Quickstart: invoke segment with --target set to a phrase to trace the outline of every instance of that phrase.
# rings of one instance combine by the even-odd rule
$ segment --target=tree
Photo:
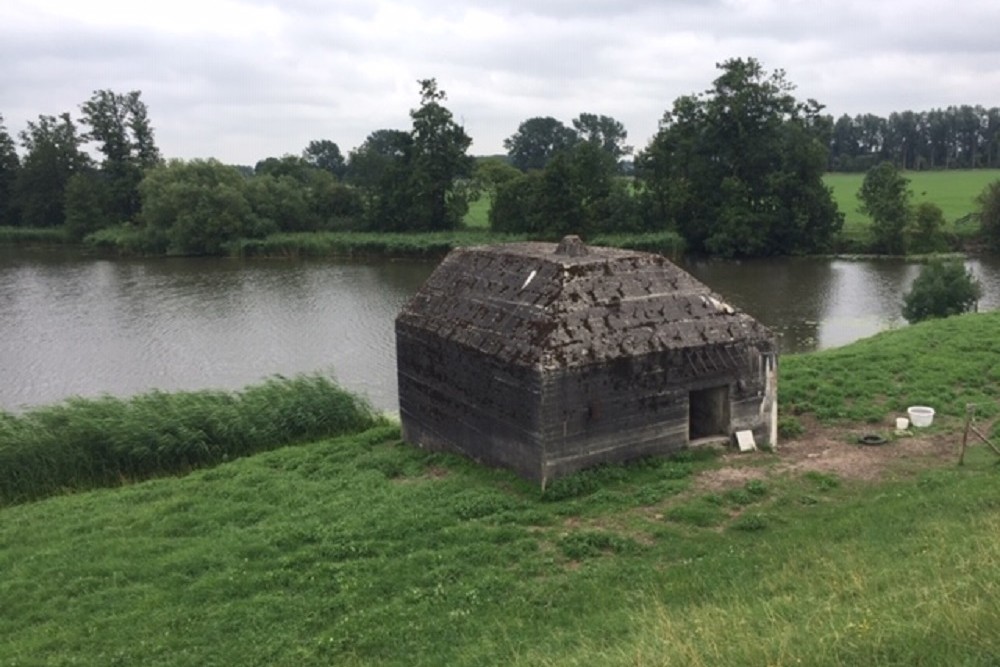
[[[259,236],[271,230],[266,228],[258,229],[254,227],[256,221],[246,197],[246,180],[235,168],[227,166],[213,159],[184,161],[174,160],[148,171],[140,185],[142,204],[140,216],[148,246],[155,251],[187,255],[222,254],[225,244],[245,236]]]
[[[909,180],[902,175],[893,163],[885,161],[870,169],[866,174],[858,195],[861,205],[859,210],[872,219],[871,229],[873,234],[876,251],[886,254],[906,254],[906,238],[904,233],[911,216]]]
[[[991,249],[995,251],[1000,250],[1000,179],[989,184],[977,197],[976,202],[979,208],[978,215],[983,235]]]
[[[74,173],[67,182],[65,193],[65,227],[67,238],[78,242],[91,233],[108,226],[108,220],[111,213],[111,192],[105,179],[94,168]]]
[[[958,261],[945,262],[935,261],[924,266],[904,299],[902,314],[908,322],[913,323],[932,318],[942,318],[975,310],[981,294],[981,286],[971,273]]]
[[[512,136],[504,140],[503,145],[508,152],[512,165],[523,171],[534,169],[542,169],[556,154],[571,147],[579,141],[577,133],[553,117],[535,117],[523,121]]]
[[[2,114],[0,114],[0,226],[16,226],[21,222],[15,203],[15,186],[21,166],[14,141],[7,131]]]
[[[113,224],[133,219],[140,209],[138,186],[145,171],[159,164],[161,159],[154,140],[154,133],[149,120],[146,105],[141,99],[141,91],[118,94],[110,90],[96,90],[90,99],[81,105],[82,122],[90,128],[83,136],[84,140],[97,142],[99,152],[104,155],[100,167],[110,193],[110,214],[112,218],[105,224]]]
[[[921,202],[916,207],[912,215],[912,224],[907,245],[910,251],[917,253],[928,253],[942,251],[947,249],[947,242],[943,234],[945,219],[942,209],[932,202]]]
[[[438,89],[436,79],[419,80],[421,91],[421,105],[410,112],[413,124],[411,133],[412,147],[409,178],[410,198],[410,230],[440,230],[457,228],[468,209],[468,198],[465,191],[457,187],[457,180],[471,177],[474,167],[474,159],[466,154],[473,141],[454,120],[450,111],[441,104],[446,100],[445,92]]]
[[[610,116],[587,113],[581,113],[579,117],[572,121],[573,126],[580,140],[595,144],[607,153],[618,166],[626,155],[632,154],[633,147],[625,144],[627,137],[627,132],[622,124]]]
[[[306,189],[293,176],[264,174],[256,176],[246,182],[245,195],[257,223],[259,231],[266,233],[280,231],[290,232],[301,231],[314,231],[317,227],[317,221],[309,207],[306,197]]]
[[[844,221],[823,181],[832,124],[820,114],[822,107],[814,101],[798,102],[790,92],[794,89],[780,69],[767,76],[760,64],[752,59],[731,59],[718,66],[722,73],[704,94],[679,97],[661,121],[659,131],[637,160],[637,174],[648,206],[661,225],[674,225],[692,251],[733,257],[817,252],[827,248]]]
[[[597,143],[581,142],[572,148],[555,154],[543,170],[534,170],[500,185],[490,213],[491,228],[495,231],[528,233],[537,236],[556,238],[572,233],[586,237],[596,232],[637,231],[641,225],[635,200],[628,191],[628,186],[615,177],[616,164],[614,158]]]
[[[474,159],[466,154],[472,140],[454,120],[451,112],[441,104],[447,97],[433,78],[418,81],[421,87],[421,105],[410,112],[413,123],[410,133],[397,130],[380,130],[371,134],[349,157],[348,180],[362,189],[366,202],[366,215],[370,228],[382,231],[427,231],[449,229],[459,226],[468,206],[469,191],[463,184],[473,173]]]
[[[26,152],[15,186],[15,195],[22,225],[34,227],[55,227],[65,224],[65,192],[69,179],[75,174],[85,171],[91,164],[90,158],[80,149],[82,141],[75,124],[67,112],[58,116],[40,115],[37,122],[28,121],[27,128],[18,135]]]
[[[302,156],[308,164],[316,168],[325,170],[339,179],[343,179],[346,169],[346,163],[338,145],[331,140],[312,140],[303,152]]]
[[[521,172],[502,158],[491,157],[477,162],[475,169],[475,178],[480,191],[486,193],[492,206],[496,199],[499,189],[505,184],[521,176]]]
[[[384,220],[395,213],[396,207],[390,204],[394,194],[400,190],[400,185],[406,180],[408,166],[413,145],[413,140],[408,133],[401,130],[376,130],[366,137],[364,142],[349,154],[347,168],[347,181],[361,190],[365,205],[366,217],[370,226],[376,227],[375,220]],[[405,226],[405,219],[397,222],[398,226]]]

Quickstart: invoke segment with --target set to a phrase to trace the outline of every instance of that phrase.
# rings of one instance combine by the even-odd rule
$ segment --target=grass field
[[[558,482],[544,495],[507,473],[485,469],[453,456],[425,453],[400,443],[398,427],[386,424],[363,433],[278,449],[177,478],[159,479],[119,489],[83,492],[0,509],[0,638],[0,664],[9,665],[692,665],[995,665],[1000,651],[1000,468],[978,447],[962,469],[949,461],[924,469],[911,461],[881,482],[865,482],[822,472],[778,468],[778,455],[758,454],[726,464],[761,473],[749,481],[707,488],[698,475],[722,465],[710,452],[599,469]],[[910,400],[931,399],[941,414],[923,439],[957,442],[957,413],[966,400],[988,402],[1000,386],[1000,354],[985,333],[1000,326],[1000,315],[986,314],[917,325],[831,352],[782,359],[782,401],[803,418],[812,413],[837,438],[838,415],[824,412],[815,388],[857,385],[842,402],[872,406],[886,418]],[[941,359],[928,370],[906,374],[917,354]],[[873,376],[888,374],[892,393]],[[947,392],[947,402],[924,392]],[[905,438],[884,447],[907,448]],[[846,437],[834,447],[855,448]]]
[[[470,202],[469,209],[464,219],[465,225],[471,229],[489,229],[489,222],[490,200],[487,196],[482,196],[474,201]]]
[[[975,200],[988,184],[1000,179],[1000,170],[963,170],[904,172],[904,176],[910,180],[910,188],[914,205],[927,201],[936,204],[942,209],[947,223],[946,230],[966,237],[977,232],[979,227],[974,223],[967,222],[956,225],[955,223],[976,210]],[[831,173],[824,176],[825,183],[830,186],[840,211],[845,215],[844,235],[849,238],[864,238],[870,225],[870,219],[858,211],[859,203],[857,196],[864,178],[864,173],[851,174]]]

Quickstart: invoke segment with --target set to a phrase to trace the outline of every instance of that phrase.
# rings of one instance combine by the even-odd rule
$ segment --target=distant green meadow
[[[942,209],[947,224],[945,230],[961,236],[974,235],[978,230],[978,223],[967,220],[968,216],[977,210],[975,199],[989,184],[1000,179],[1000,169],[980,169],[976,170],[959,170],[903,172],[904,176],[910,180],[910,189],[914,206],[923,202],[932,202]],[[864,178],[864,173],[831,173],[824,176],[824,182],[830,186],[839,209],[845,215],[844,236],[856,237],[866,231],[871,223],[870,219],[859,211],[860,202],[857,197]]]

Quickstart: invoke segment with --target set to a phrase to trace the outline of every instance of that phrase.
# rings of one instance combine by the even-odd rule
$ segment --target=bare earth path
[[[874,481],[902,476],[933,465],[954,465],[958,460],[962,423],[946,424],[946,430],[933,429],[912,429],[905,435],[896,437],[890,427],[853,424],[826,426],[810,423],[802,435],[780,443],[775,453],[743,454],[728,452],[721,457],[722,467],[699,474],[696,485],[699,489],[710,491],[739,486],[750,480],[788,473],[797,474],[812,471],[835,475],[845,480]],[[875,446],[858,445],[858,438],[870,432],[889,438],[887,444]],[[988,429],[988,425],[980,424],[980,430]]]

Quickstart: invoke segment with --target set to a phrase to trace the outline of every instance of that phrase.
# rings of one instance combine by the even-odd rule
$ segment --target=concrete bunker
[[[776,442],[777,345],[774,334],[751,317],[729,305],[704,285],[660,255],[584,245],[576,236],[558,243],[519,243],[458,249],[450,253],[396,317],[396,336],[400,410],[404,439],[425,449],[458,451],[487,464],[509,467],[523,476],[542,483],[593,465],[669,453],[707,439],[732,438],[737,431],[751,430],[758,445]]]

